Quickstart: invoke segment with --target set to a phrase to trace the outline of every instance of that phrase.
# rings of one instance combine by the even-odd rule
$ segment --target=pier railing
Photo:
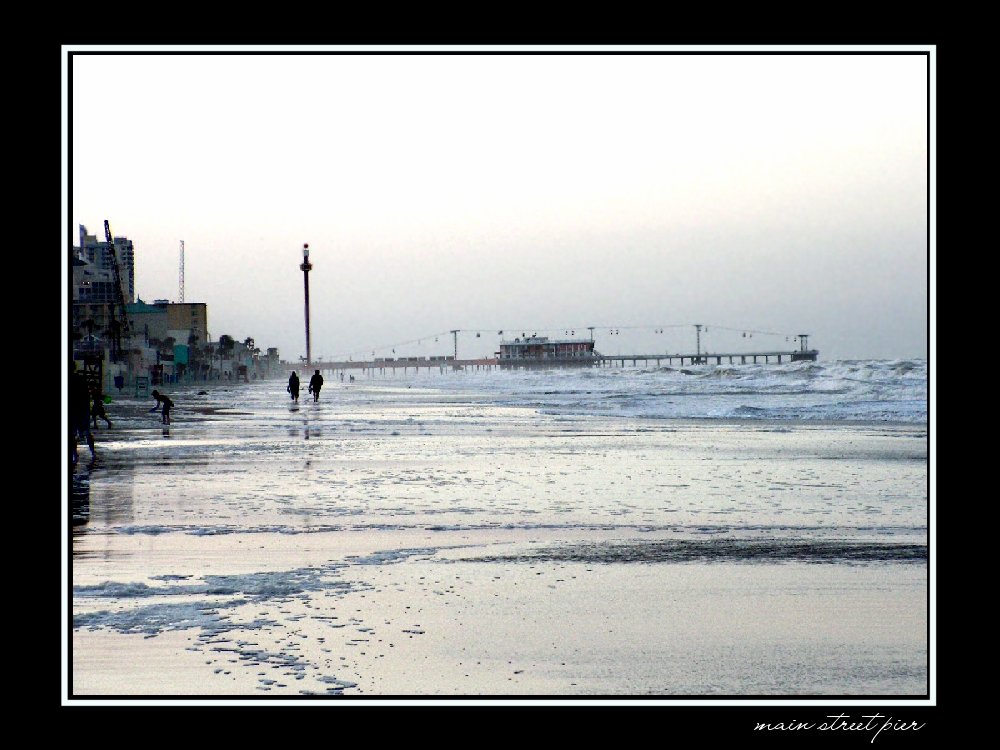
[[[772,359],[776,363],[803,361],[817,361],[819,350],[804,350],[722,353],[678,354],[631,354],[599,355],[593,359],[600,361],[602,366],[625,366],[625,362],[631,362],[633,366],[642,361],[646,367],[650,361],[655,363],[659,367],[663,361],[672,366],[675,361],[682,365],[687,364],[727,364],[771,363]]]

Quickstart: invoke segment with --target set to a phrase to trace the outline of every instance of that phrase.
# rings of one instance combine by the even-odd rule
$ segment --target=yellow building
[[[168,335],[173,336],[179,344],[187,344],[189,335],[197,336],[197,345],[203,346],[210,341],[207,322],[207,305],[203,303],[188,303],[170,303],[166,305]],[[176,334],[184,332],[181,336]]]

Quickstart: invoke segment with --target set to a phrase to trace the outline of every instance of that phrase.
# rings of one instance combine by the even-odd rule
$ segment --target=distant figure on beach
[[[288,385],[286,390],[291,394],[291,400],[298,401],[299,395],[300,382],[296,372],[293,371],[289,378]]]
[[[349,382],[355,382],[355,377],[353,374],[349,376]]]
[[[76,371],[76,366],[74,361],[70,374],[69,387],[69,407],[70,429],[73,440],[72,459],[73,463],[78,462],[78,442],[80,437],[85,438],[93,457],[95,453],[94,439],[90,428],[91,412],[90,390],[82,375]]]
[[[106,413],[104,405],[104,394],[100,393],[95,393],[93,400],[93,405],[90,413],[93,420],[93,426],[96,430],[98,418],[102,418],[107,424],[108,428],[112,428],[112,424]]]
[[[150,411],[153,412],[160,410],[162,414],[162,424],[170,424],[170,419],[169,414],[170,410],[174,405],[171,399],[164,394],[160,394],[157,390],[153,390],[151,395],[153,396],[157,403]]]
[[[318,401],[319,395],[324,381],[318,369],[317,369],[311,379],[308,388],[308,392],[312,393],[314,397],[314,401]]]

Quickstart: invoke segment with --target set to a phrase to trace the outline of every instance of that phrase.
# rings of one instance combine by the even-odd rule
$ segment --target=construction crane
[[[115,293],[113,302],[109,305],[109,326],[111,334],[110,358],[112,362],[119,362],[124,359],[122,347],[123,339],[127,347],[131,339],[131,335],[122,283],[121,273],[108,220],[104,220],[104,226],[106,239],[112,267]]]

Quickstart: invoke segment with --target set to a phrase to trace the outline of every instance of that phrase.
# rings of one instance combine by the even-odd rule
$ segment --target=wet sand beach
[[[69,676],[72,696],[508,697],[923,696],[928,692],[927,425],[870,421],[654,418],[562,413],[491,397],[446,375],[340,383],[329,377],[319,402],[290,403],[281,381],[166,389],[176,403],[170,427],[160,425],[149,400],[117,395],[108,410],[115,428],[97,430],[97,460],[71,468],[69,503],[74,511],[67,588],[72,601]]]

